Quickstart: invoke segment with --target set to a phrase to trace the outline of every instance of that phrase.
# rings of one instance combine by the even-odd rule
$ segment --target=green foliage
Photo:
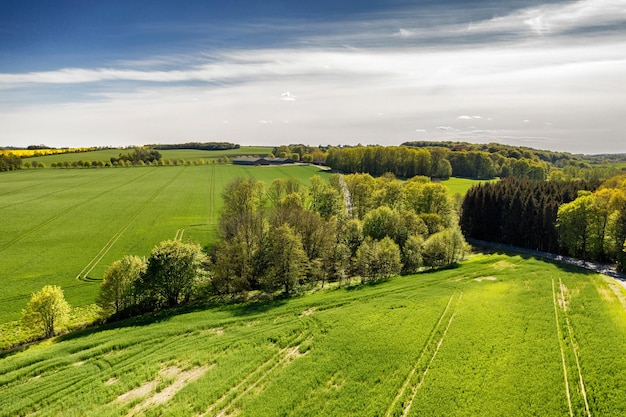
[[[461,227],[466,237],[523,247],[531,249],[557,253],[560,247],[555,225],[559,205],[570,202],[576,198],[579,190],[592,190],[598,187],[599,182],[571,181],[564,182],[556,181],[533,181],[508,178],[498,182],[484,183],[477,185],[468,191],[463,201],[460,222]]]
[[[366,173],[376,176],[391,173],[399,177],[408,178],[416,176],[425,176],[446,175],[448,171],[446,165],[437,166],[434,173],[430,151],[423,149],[412,149],[405,147],[360,146],[352,148],[331,148],[325,162],[334,169],[347,173]]]
[[[22,311],[22,322],[27,327],[42,331],[45,337],[53,337],[57,329],[65,321],[70,310],[70,306],[65,300],[62,289],[57,286],[46,285],[38,292],[33,294],[25,310]]]
[[[378,281],[399,274],[402,268],[400,247],[394,241],[387,236],[380,241],[367,237],[359,247],[356,253],[356,264],[358,273],[360,274],[363,282],[367,282]]]
[[[175,240],[163,241],[153,249],[147,261],[146,270],[138,283],[140,298],[147,298],[149,303],[158,306],[174,307],[180,303],[189,301],[196,282],[205,275],[208,260],[199,244],[185,243]]]
[[[616,177],[605,182],[602,187],[593,193],[587,192],[581,192],[575,200],[559,207],[556,226],[561,244],[572,256],[604,262],[608,261],[616,262],[619,270],[624,270],[626,262],[622,249],[623,243],[626,238],[626,183],[622,177]]]
[[[10,171],[20,169],[22,165],[22,159],[19,157],[11,153],[0,152],[0,172]]]
[[[146,261],[136,256],[127,255],[120,260],[114,262],[106,271],[101,285],[98,299],[98,303],[101,308],[107,312],[118,313],[135,305],[138,301],[137,286],[141,277],[146,271]]]
[[[424,265],[432,267],[438,267],[450,265],[460,262],[463,258],[465,254],[467,245],[461,232],[458,226],[440,231],[428,237],[423,245],[423,250],[422,254]]]
[[[262,279],[262,286],[271,291],[276,291],[282,287],[284,294],[288,295],[296,291],[301,284],[306,274],[308,258],[299,235],[295,233],[293,229],[284,223],[283,225],[270,229],[267,236],[266,245],[263,249],[263,254],[266,259],[266,266],[265,273]]]
[[[402,252],[403,272],[411,274],[418,272],[423,265],[423,256],[424,238],[420,235],[410,235],[404,245]]]
[[[197,142],[187,142],[189,143],[177,144],[164,144],[146,145],[146,147],[161,150],[184,149],[192,149],[209,151],[213,151],[235,149],[240,149],[240,145],[232,143],[226,142],[207,142],[203,143]]]

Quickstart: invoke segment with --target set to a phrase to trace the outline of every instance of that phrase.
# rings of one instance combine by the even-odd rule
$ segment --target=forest
[[[452,176],[473,179],[514,178],[536,180],[556,179],[560,180],[583,179],[603,179],[618,175],[621,171],[614,166],[595,165],[578,155],[511,146],[493,143],[481,145],[458,142],[407,142],[399,146],[364,146],[331,148],[327,151],[326,164],[339,171],[349,173],[369,173],[376,176],[391,172],[398,177],[409,178],[415,175],[423,175],[438,179],[446,179]]]
[[[466,237],[566,255],[585,260],[617,264],[617,269],[623,272],[626,268],[625,246],[626,240],[626,176],[622,175],[603,181],[534,181],[510,179],[477,185],[468,191],[463,202],[460,224]]]

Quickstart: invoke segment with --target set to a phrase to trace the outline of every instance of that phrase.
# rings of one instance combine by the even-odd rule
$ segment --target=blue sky
[[[459,140],[478,143],[495,142],[580,153],[626,152],[626,0],[530,1],[329,1],[165,1],[161,0],[59,1],[0,1],[0,146],[23,146],[42,143],[52,146],[118,146],[191,141],[229,141],[247,145],[274,145],[286,143],[329,144],[396,144],[412,140]]]

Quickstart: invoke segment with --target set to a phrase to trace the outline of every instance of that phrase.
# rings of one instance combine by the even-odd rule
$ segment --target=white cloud
[[[126,63],[119,68],[67,68],[54,71],[0,74],[0,144],[25,145],[44,142],[52,146],[119,143],[123,144],[172,141],[190,137],[231,140],[240,143],[281,144],[297,140],[308,143],[373,143],[385,140],[396,144],[427,132],[414,126],[437,126],[429,130],[428,138],[449,138],[462,133],[447,124],[456,124],[451,118],[482,121],[458,124],[477,135],[482,125],[490,125],[485,140],[531,138],[544,137],[547,129],[541,122],[520,124],[522,116],[535,121],[551,120],[550,141],[561,149],[593,147],[590,151],[624,151],[626,100],[626,38],[597,36],[590,42],[560,38],[531,41],[438,47],[419,45],[417,41],[425,34],[401,21],[392,28],[374,26],[373,34],[388,33],[376,47],[323,47],[226,50],[183,60],[176,56]],[[563,31],[592,22],[619,22],[623,13],[615,10],[618,1],[579,2],[529,9],[474,25],[472,31],[500,29],[530,30],[525,20],[540,15],[543,23],[533,23],[544,31]],[[44,96],[52,89],[79,93],[80,98],[63,94],[49,101],[26,100],[22,98]],[[355,27],[351,35],[368,37],[371,26]],[[598,4],[604,4],[615,16],[604,16]],[[573,24],[558,16],[557,9],[574,20]],[[392,35],[399,26],[411,28]],[[445,27],[447,35],[457,29]],[[397,37],[412,38],[405,43]],[[298,99],[297,105],[284,104]]]
[[[478,32],[492,32],[496,31],[515,32],[529,30],[534,33],[542,36],[552,34],[557,34],[592,27],[599,27],[626,23],[626,2],[622,0],[581,0],[577,1],[546,5],[521,9],[507,15],[480,22],[475,22],[470,25],[469,31]]]

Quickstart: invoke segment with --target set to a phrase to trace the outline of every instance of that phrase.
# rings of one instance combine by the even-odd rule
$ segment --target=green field
[[[23,170],[0,174],[0,208],[3,219],[0,228],[0,277],[3,286],[0,298],[0,323],[18,319],[30,296],[47,284],[62,286],[71,305],[77,306],[93,303],[99,288],[99,281],[107,267],[114,261],[128,254],[144,256],[160,241],[182,236],[183,240],[190,238],[204,245],[212,242],[221,205],[221,193],[224,186],[234,178],[252,176],[267,183],[278,177],[294,177],[306,184],[312,175],[322,172],[317,168],[309,166],[269,167],[247,167],[228,165],[201,165],[197,166],[161,167]]]
[[[440,182],[447,187],[449,191],[449,195],[453,195],[458,194],[464,196],[469,189],[473,186],[485,182],[498,181],[498,179],[488,180],[477,180],[462,178],[452,177],[446,180]]]
[[[262,156],[271,152],[273,148],[269,147],[249,146],[243,146],[239,149],[222,150],[216,151],[190,150],[165,150],[159,151],[164,159],[194,160],[203,159],[207,160],[221,158],[226,156],[230,158],[245,155],[257,155]],[[24,162],[43,162],[49,167],[54,163],[85,161],[109,161],[111,157],[118,157],[120,153],[127,153],[132,152],[132,149],[104,149],[95,151],[59,154],[28,158],[24,158]]]
[[[455,269],[398,278],[379,284],[328,290],[290,300],[215,307],[181,314],[144,317],[51,340],[0,360],[0,416],[69,416],[168,415],[192,416],[350,416],[626,416],[626,318],[623,288],[601,276],[533,259],[498,254],[475,256]]]

